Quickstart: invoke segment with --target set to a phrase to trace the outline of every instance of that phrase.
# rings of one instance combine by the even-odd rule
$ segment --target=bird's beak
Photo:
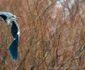
[[[21,17],[16,17],[15,21],[16,20]]]
[[[21,17],[15,17],[17,18],[13,18],[13,20],[18,20],[16,19]]]
[[[16,18],[13,18],[13,20],[16,20]]]

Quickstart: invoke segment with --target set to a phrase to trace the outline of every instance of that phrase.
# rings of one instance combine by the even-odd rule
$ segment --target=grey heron
[[[14,61],[16,61],[18,57],[18,43],[20,35],[20,28],[17,22],[16,21],[17,16],[16,18],[16,16],[9,12],[0,12],[0,16],[3,21],[5,21],[8,25],[11,24],[12,24],[11,29],[11,33],[14,39],[9,48],[9,50],[11,57]]]

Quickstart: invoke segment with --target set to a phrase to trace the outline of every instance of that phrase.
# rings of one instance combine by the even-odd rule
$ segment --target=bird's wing
[[[11,32],[14,38],[15,38],[16,35],[18,31],[18,28],[15,22],[16,21],[12,21],[12,23]]]

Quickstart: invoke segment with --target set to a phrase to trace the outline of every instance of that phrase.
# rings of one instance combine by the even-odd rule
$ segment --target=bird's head
[[[14,19],[15,21],[17,17],[16,16],[16,15],[11,14],[13,13],[8,12],[6,15],[7,17],[6,21],[9,25]]]
[[[0,15],[3,20],[8,24],[10,24],[12,21],[17,19],[18,17],[15,15],[9,12],[0,12]]]

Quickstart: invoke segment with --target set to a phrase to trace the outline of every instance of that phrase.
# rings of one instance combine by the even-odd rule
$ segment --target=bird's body
[[[18,58],[18,43],[20,35],[20,29],[18,24],[15,19],[16,19],[16,16],[9,12],[0,12],[0,16],[2,20],[6,22],[8,25],[11,24],[12,24],[11,31],[12,35],[14,38],[13,42],[12,43],[9,48],[9,51],[11,56],[14,61]]]

